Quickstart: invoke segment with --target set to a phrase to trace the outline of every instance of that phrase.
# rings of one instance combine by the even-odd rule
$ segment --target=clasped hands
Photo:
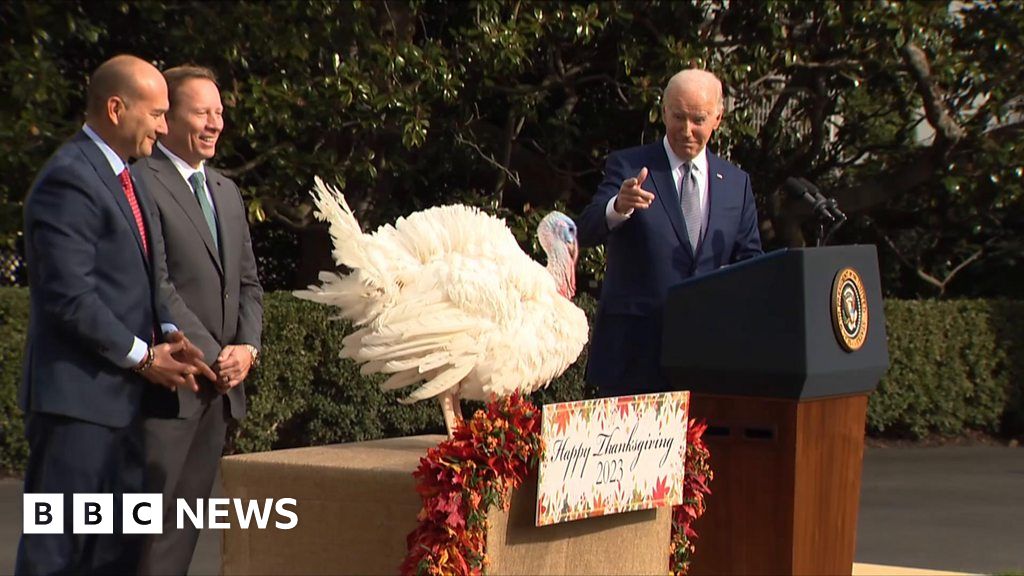
[[[218,357],[216,365],[217,378],[211,380],[219,392],[224,393],[240,384],[246,378],[254,360],[253,355],[245,345],[226,345]]]
[[[166,342],[152,347],[153,361],[149,366],[141,370],[141,375],[151,382],[173,391],[181,386],[185,386],[195,392],[199,392],[199,385],[195,378],[197,374],[205,377],[212,381],[217,381],[217,376],[209,366],[204,361],[204,354],[180,331],[166,333]]]
[[[213,383],[219,393],[224,393],[240,384],[247,376],[253,362],[253,356],[245,345],[227,345],[222,351],[216,361],[216,372],[205,362],[203,352],[197,347],[180,331],[167,333],[165,343],[152,347],[154,357],[152,364],[140,373],[150,381],[173,391],[183,385],[195,392],[199,391],[196,375],[203,376]]]

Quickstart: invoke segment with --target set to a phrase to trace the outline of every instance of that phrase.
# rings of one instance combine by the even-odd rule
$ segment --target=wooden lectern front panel
[[[807,401],[798,404],[797,427],[796,462],[794,523],[793,570],[795,574],[851,574],[854,556],[864,442],[867,395]]]
[[[699,535],[691,574],[850,574],[852,569],[867,397],[855,396],[804,401],[694,394],[691,399],[691,416],[706,419],[709,425],[705,438],[711,452],[711,466],[715,473],[705,515],[694,524]]]

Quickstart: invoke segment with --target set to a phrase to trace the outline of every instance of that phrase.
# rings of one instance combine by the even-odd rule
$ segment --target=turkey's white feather
[[[352,270],[346,275],[322,273],[320,286],[296,293],[300,297],[339,307],[341,315],[360,328],[344,338],[342,355],[362,363],[362,373],[391,373],[381,388],[394,389],[423,383],[406,398],[409,403],[447,393],[475,400],[537,390],[562,373],[579,355],[588,337],[586,314],[560,294],[552,273],[525,255],[504,222],[474,208],[458,205],[437,207],[417,212],[368,234],[363,233],[343,195],[317,178],[313,194],[319,218],[330,223],[334,261]]]

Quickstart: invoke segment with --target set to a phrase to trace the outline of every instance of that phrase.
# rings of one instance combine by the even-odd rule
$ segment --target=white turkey
[[[483,400],[540,389],[564,372],[578,357],[589,336],[585,313],[569,300],[575,295],[575,265],[578,252],[575,222],[559,212],[548,213],[538,227],[538,239],[548,258],[546,269],[526,255],[502,220],[461,204],[421,210],[369,234],[363,233],[343,195],[317,178],[312,194],[320,219],[329,223],[335,261],[351,271],[344,275],[321,271],[321,285],[295,293],[298,297],[336,306],[358,329],[343,339],[342,356],[362,363],[361,372],[391,374],[381,387],[386,390],[417,386],[402,402],[439,399],[450,436],[460,415],[459,399]]]

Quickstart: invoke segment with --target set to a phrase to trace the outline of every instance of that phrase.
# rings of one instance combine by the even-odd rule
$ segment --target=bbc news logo
[[[229,520],[233,511],[238,528],[244,529],[255,528],[265,529],[272,524],[276,529],[289,530],[297,527],[298,517],[294,509],[298,502],[293,498],[246,500],[238,498],[213,498],[197,500],[193,506],[187,500],[178,498],[174,508],[177,530],[189,523],[199,529],[227,529],[231,527]],[[90,493],[76,493],[72,499],[72,532],[76,534],[112,534],[114,530],[114,494]],[[23,534],[62,534],[65,528],[64,494],[56,493],[31,493],[23,495]],[[122,495],[122,534],[160,534],[163,530],[163,494],[133,493]]]

